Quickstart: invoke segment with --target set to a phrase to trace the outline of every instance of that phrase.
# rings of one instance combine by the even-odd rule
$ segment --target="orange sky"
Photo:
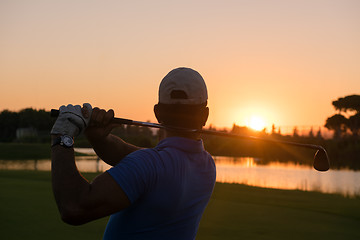
[[[253,114],[264,119],[269,130],[272,123],[285,129],[295,126],[316,127],[324,125],[326,118],[335,113],[331,102],[339,97],[360,93],[360,1],[353,0],[273,1],[172,1],[94,1],[0,0],[0,109],[18,110],[28,107],[51,109],[67,103],[78,104],[89,102],[95,106],[114,109],[118,117],[155,121],[151,108],[157,101],[158,85],[167,72],[176,67],[185,66],[194,68],[202,74],[208,86],[210,114],[209,123],[219,127],[231,127],[233,123],[244,125]]]

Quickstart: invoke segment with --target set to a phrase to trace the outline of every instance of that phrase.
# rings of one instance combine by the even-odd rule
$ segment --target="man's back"
[[[91,104],[61,106],[58,118],[55,123],[51,132],[52,144],[52,184],[55,198],[62,220],[70,225],[80,225],[107,216],[111,216],[104,235],[104,239],[194,239],[202,215],[214,188],[216,171],[213,159],[204,149],[198,130],[202,129],[206,124],[209,114],[207,88],[204,80],[198,72],[189,68],[180,67],[172,70],[162,79],[159,88],[159,101],[154,106],[155,117],[164,128],[163,135],[165,139],[154,149],[143,149],[126,142],[111,133],[112,129],[118,125],[114,121],[114,111],[97,108],[92,108]],[[91,182],[84,178],[76,168],[73,145],[73,138],[77,136],[83,131],[96,153],[103,161],[114,167],[106,172],[100,174]]]
[[[135,239],[194,239],[203,212],[211,196],[215,182],[215,165],[213,159],[204,149],[202,141],[176,137],[163,139],[155,149],[146,149],[135,152],[126,157],[115,167],[108,171],[124,191],[132,204],[129,208],[112,215],[105,232],[104,239],[128,238]]]

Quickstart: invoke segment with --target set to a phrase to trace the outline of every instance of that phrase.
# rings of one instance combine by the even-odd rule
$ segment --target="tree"
[[[342,98],[338,98],[338,100],[332,102],[332,105],[336,108],[334,109],[341,111],[339,112],[356,111],[356,113],[360,113],[360,95],[350,95]]]
[[[359,135],[360,123],[359,117],[360,111],[360,95],[350,95],[342,98],[338,98],[338,100],[332,102],[332,103],[336,110],[338,110],[341,112],[347,113],[349,111],[355,111],[355,114],[349,117],[346,122],[345,125],[352,133],[355,138]]]
[[[336,114],[331,117],[329,117],[326,121],[325,127],[329,129],[334,131],[334,138],[339,138],[346,132],[347,124],[347,118],[340,114]]]
[[[18,113],[5,110],[0,113],[0,141],[3,142],[9,142],[16,138],[16,131],[18,127],[19,121],[19,117]]]
[[[293,137],[295,138],[299,137],[298,127],[297,129],[296,125],[293,129]]]
[[[36,132],[41,132],[42,136],[39,137],[43,138],[43,136],[48,136],[52,126],[55,120],[51,118],[50,113],[44,110],[36,110],[31,108],[27,108],[17,112],[13,112],[5,110],[0,113],[0,142],[7,142],[12,141],[16,139],[16,132],[18,128],[32,128],[36,130]]]
[[[275,130],[276,130],[275,124],[272,124],[272,128],[271,133],[272,135],[276,134]]]
[[[314,135],[313,128],[312,126],[309,132],[309,136],[310,138],[314,138]]]
[[[354,137],[358,137],[359,136],[360,128],[360,113],[358,113],[354,115],[349,117],[348,122],[348,126],[353,134]]]
[[[319,129],[316,135],[316,138],[321,139],[322,139],[321,129],[319,126]]]

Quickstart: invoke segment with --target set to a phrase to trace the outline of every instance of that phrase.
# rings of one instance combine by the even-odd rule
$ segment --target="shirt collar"
[[[201,152],[205,150],[203,145],[203,141],[201,139],[197,140],[190,139],[181,137],[169,137],[160,141],[156,147],[158,149],[167,148],[165,147],[175,148],[185,152]]]

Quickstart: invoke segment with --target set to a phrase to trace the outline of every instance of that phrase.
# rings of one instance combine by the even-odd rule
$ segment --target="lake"
[[[260,165],[256,158],[246,157],[224,157],[218,156],[213,158],[215,159],[217,171],[217,182],[245,184],[248,185],[268,188],[287,189],[294,189],[306,191],[317,191],[325,193],[337,193],[342,195],[351,197],[356,196],[360,196],[360,171],[344,170],[330,170],[326,172],[319,172],[308,166],[304,166],[291,163],[283,163],[275,162],[265,165]],[[19,170],[33,170],[48,171],[52,168],[50,160],[36,160],[16,161],[0,160],[0,169]],[[96,156],[77,156],[76,161],[79,171],[88,172],[103,172],[111,167],[103,162],[98,160]],[[76,149],[76,151],[89,154],[94,154],[93,149]]]

